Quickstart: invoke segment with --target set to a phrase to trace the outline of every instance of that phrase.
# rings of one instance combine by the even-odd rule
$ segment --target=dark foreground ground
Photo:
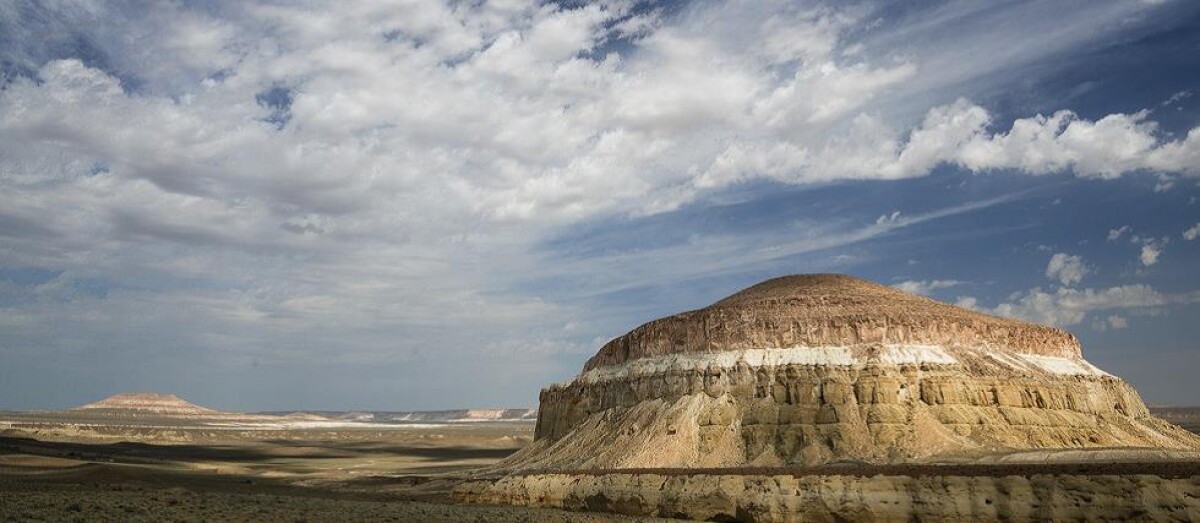
[[[0,431],[0,521],[280,521],[547,522],[661,521],[547,509],[452,504],[449,493],[463,473],[506,457],[526,443],[533,425],[526,423],[425,424],[396,428],[237,430],[190,426],[185,422],[173,427],[165,420],[127,422],[84,429],[26,418]],[[168,444],[148,443],[157,440],[174,442]]]
[[[559,510],[448,504],[430,502],[357,499],[334,495],[283,493],[251,486],[222,489],[198,488],[194,486],[168,487],[137,482],[83,482],[68,480],[51,481],[7,477],[0,480],[0,521],[270,521],[293,522],[346,521],[506,522],[564,522],[638,521],[638,519],[611,515],[568,512]]]
[[[533,431],[531,423],[416,424],[403,427],[249,429],[192,425],[163,419],[79,424],[51,417],[0,415],[0,521],[288,521],[573,522],[628,521],[663,521],[604,514],[504,506],[452,504],[450,491],[466,477],[482,478],[471,471],[500,460],[527,444]],[[1122,462],[1118,456],[1085,463],[1046,463],[1037,456],[1015,463],[957,463],[887,466],[847,463],[814,468],[746,469],[737,473],[850,476],[899,475],[1001,476],[1043,474],[1081,475],[1148,474],[1163,477],[1200,477],[1200,462]],[[1156,414],[1195,431],[1200,425],[1200,408],[1156,409]],[[730,470],[656,470],[647,472],[669,475],[729,474]],[[580,475],[639,472],[623,471],[577,471]]]

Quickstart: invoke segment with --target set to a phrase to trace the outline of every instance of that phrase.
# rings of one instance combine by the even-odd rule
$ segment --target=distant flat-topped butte
[[[172,394],[162,394],[150,392],[120,393],[96,402],[90,403],[71,410],[78,411],[98,411],[121,412],[132,414],[140,413],[150,415],[173,416],[210,416],[224,414],[215,410],[195,405]]]
[[[990,316],[845,275],[789,275],[755,285],[704,308],[651,321],[604,345],[574,380],[543,389],[535,441],[496,470],[813,465],[848,459],[877,463],[901,463],[983,453],[1044,449],[1134,447],[1192,450],[1200,448],[1200,438],[1151,416],[1137,393],[1123,381],[1084,361],[1078,339],[1062,329]]]

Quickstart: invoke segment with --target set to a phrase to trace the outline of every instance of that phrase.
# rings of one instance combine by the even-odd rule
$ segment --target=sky
[[[403,410],[535,406],[540,387],[573,377],[604,342],[654,318],[701,307],[763,279],[792,273],[843,272],[989,313],[1056,325],[1079,336],[1089,362],[1130,381],[1152,405],[1200,405],[1200,85],[1200,3],[1185,0],[854,2],[744,0],[681,2],[386,1],[0,0],[0,409],[58,409],[127,391],[169,392],[206,406],[230,410],[337,409]]]

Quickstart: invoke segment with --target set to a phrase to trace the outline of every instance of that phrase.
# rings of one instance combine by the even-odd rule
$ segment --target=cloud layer
[[[1114,113],[1091,121],[1066,110],[1003,121],[971,96],[977,80],[1085,44],[1152,10],[1150,5],[1105,6],[1079,16],[1054,41],[1013,43],[987,67],[955,60],[950,50],[993,45],[1001,36],[984,30],[942,36],[928,41],[908,37],[930,20],[1032,24],[1043,16],[1006,7],[985,14],[968,4],[949,3],[915,21],[880,6],[734,1],[679,7],[612,1],[577,6],[499,2],[217,3],[205,6],[70,2],[37,5],[37,18],[72,38],[4,48],[8,76],[0,101],[0,265],[40,275],[3,288],[6,351],[143,346],[132,332],[235,362],[302,360],[316,355],[344,362],[451,361],[471,355],[544,377],[574,367],[552,357],[583,353],[629,318],[586,324],[588,304],[576,299],[661,282],[667,273],[700,277],[783,256],[854,244],[916,224],[994,205],[1004,197],[910,216],[893,211],[875,224],[836,219],[803,225],[816,235],[782,243],[748,235],[699,237],[687,244],[618,252],[548,269],[539,245],[565,229],[598,221],[666,214],[763,183],[797,186],[924,177],[942,165],[969,172],[1054,173],[1108,179],[1142,171],[1174,177],[1200,177],[1200,128],[1178,138],[1162,133],[1149,112]],[[1110,293],[1150,300],[1147,288],[1031,293],[1012,304],[1012,315],[1061,307],[1061,324],[1076,323]],[[1045,274],[1068,287],[1089,272],[1082,259],[1064,254]],[[518,285],[542,277],[581,281],[586,291],[537,292]],[[26,9],[0,10],[5,29],[34,24]],[[918,293],[949,287],[951,279],[899,283]],[[1140,261],[1153,266],[1162,246],[1145,244]],[[666,259],[673,271],[645,269]]]

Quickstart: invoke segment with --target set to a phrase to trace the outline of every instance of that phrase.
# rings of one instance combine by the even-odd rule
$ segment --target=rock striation
[[[495,471],[815,465],[847,460],[875,463],[905,463],[948,456],[977,455],[1026,449],[1140,447],[1200,449],[1199,437],[1152,416],[1132,386],[1083,360],[1079,340],[1064,330],[986,315],[848,276],[823,274],[787,276],[760,283],[702,309],[652,321],[604,345],[575,379],[542,390],[534,443],[502,463]]]
[[[554,474],[506,477],[494,483],[478,482],[467,484],[455,491],[456,501],[489,504],[505,503],[535,507],[547,507],[708,521],[780,522],[821,521],[1193,521],[1200,519],[1200,476],[1191,475],[1175,477],[1153,474],[1052,474],[957,475],[949,474],[911,475],[884,474],[858,475],[727,474],[671,475],[648,473],[597,475]]]
[[[148,416],[188,418],[202,417],[214,417],[227,416],[228,414],[193,404],[182,399],[175,395],[146,392],[138,393],[120,393],[96,402],[77,407],[70,410],[93,415]]]

